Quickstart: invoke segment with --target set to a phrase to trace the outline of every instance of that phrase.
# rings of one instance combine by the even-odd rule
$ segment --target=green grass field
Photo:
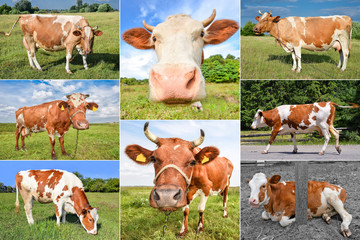
[[[105,124],[90,124],[89,130],[79,131],[79,136],[77,153],[75,159],[82,160],[108,160],[119,159],[119,123],[107,123]],[[27,151],[20,150],[15,152],[15,135],[16,127],[15,123],[2,123],[0,126],[0,143],[1,141],[0,156],[0,160],[40,160],[51,159],[51,146],[47,132],[33,133],[31,137],[25,138],[25,144]],[[71,126],[68,133],[66,133],[64,145],[67,152],[70,156],[74,155],[76,139],[76,130]],[[61,154],[60,144],[56,136],[55,151],[59,160],[72,160],[72,158]],[[19,145],[21,149],[21,138],[19,138]]]
[[[168,119],[172,120],[179,119],[239,119],[239,111],[240,109],[239,104],[240,98],[239,87],[239,83],[216,84],[212,83],[206,83],[206,87],[207,95],[206,99],[201,101],[204,110],[201,112],[197,112],[190,107],[190,104],[186,105],[167,105],[160,103],[153,103],[148,100],[149,92],[149,85],[143,85],[121,86],[121,119]]]
[[[121,239],[129,240],[132,239],[160,239],[165,219],[164,214],[155,209],[150,207],[149,202],[149,195],[152,187],[121,187]],[[239,220],[240,214],[239,191],[239,187],[233,187],[229,189],[228,212],[229,218],[222,218],[222,198],[219,196],[213,196],[208,198],[204,215],[204,223],[205,227],[202,233],[197,235],[196,231],[199,218],[197,209],[200,198],[196,198],[190,205],[189,223],[188,228],[189,231],[183,239],[205,239],[210,240],[233,239],[239,239]],[[177,239],[177,235],[182,227],[183,217],[182,209],[170,214],[167,224],[167,229],[165,233],[164,239]]]
[[[81,55],[77,55],[70,64],[70,68],[73,74],[67,74],[65,68],[66,56],[66,51],[52,52],[46,52],[40,49],[37,51],[37,59],[43,70],[42,72],[32,69],[29,64],[26,50],[23,44],[23,36],[18,22],[12,33],[9,37],[0,34],[0,49],[1,53],[0,58],[0,79],[93,79],[119,79],[119,12],[112,12],[110,13],[85,13],[77,14],[86,18],[92,27],[99,26],[99,30],[103,31],[103,35],[95,38],[93,49],[93,54],[88,56],[87,60],[89,69],[85,70],[83,66]],[[0,32],[9,32],[14,23],[19,15],[0,15]],[[77,53],[76,48],[73,53]]]
[[[99,207],[98,234],[94,236],[87,233],[78,220],[78,217],[74,214],[67,214],[67,222],[59,227],[56,224],[55,208],[53,203],[45,204],[41,204],[35,201],[33,207],[33,216],[35,223],[31,226],[28,224],[21,195],[19,196],[20,206],[20,212],[18,217],[16,214],[15,206],[16,194],[14,193],[0,193],[0,200],[1,204],[0,213],[0,220],[1,224],[0,239],[18,239],[37,240],[41,239],[48,240],[69,239],[74,240],[95,239],[99,240],[100,239],[108,240],[113,239],[119,239],[119,193],[86,193],[89,201],[92,207]]]
[[[271,37],[241,36],[241,79],[331,79],[330,77],[313,68],[314,66],[329,75],[334,79],[360,79],[360,41],[352,38],[351,45],[350,57],[348,61],[347,68],[344,72],[340,72],[337,66],[339,59],[339,53],[331,49],[331,50],[323,52],[313,52],[302,49],[302,71],[298,73],[291,71],[292,65],[292,58],[291,53],[287,53],[277,44],[275,44],[275,38]]]

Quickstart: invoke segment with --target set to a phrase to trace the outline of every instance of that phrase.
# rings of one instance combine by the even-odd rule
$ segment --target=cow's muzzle
[[[160,186],[156,186],[151,193],[150,198],[150,205],[155,208],[157,208],[162,211],[174,211],[181,207],[185,206],[186,204],[186,199],[183,191],[180,187],[173,185],[164,185]]]
[[[73,121],[73,128],[79,130],[84,130],[89,129],[89,125],[88,121],[84,120],[76,120],[78,121]]]
[[[255,34],[256,35],[260,35],[261,33],[261,31],[255,26],[253,29],[253,31]]]
[[[250,198],[249,200],[249,204],[250,204],[252,208],[258,208],[259,206],[259,204],[257,200],[253,198]]]
[[[251,128],[252,129],[256,129],[257,127],[252,125]]]

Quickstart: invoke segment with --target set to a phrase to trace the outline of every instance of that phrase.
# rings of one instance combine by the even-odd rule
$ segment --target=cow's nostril
[[[179,201],[182,195],[180,188],[177,193],[174,195],[173,199],[178,201],[178,199]]]
[[[159,201],[160,200],[160,196],[158,194],[156,188],[153,192],[153,196],[155,201]]]

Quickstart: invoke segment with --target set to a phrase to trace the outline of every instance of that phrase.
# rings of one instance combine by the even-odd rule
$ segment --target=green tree
[[[113,8],[107,3],[105,4],[100,4],[97,11],[100,12],[109,12],[113,10]]]
[[[255,33],[253,31],[253,27],[257,24],[255,23],[250,22],[252,21],[248,21],[244,26],[244,27],[240,29],[240,32],[242,36],[255,36]],[[261,34],[262,37],[265,34]]]
[[[355,20],[352,24],[352,38],[355,39],[360,39],[360,24],[359,22],[355,22]]]
[[[9,13],[10,14],[20,14],[20,12],[17,8],[13,7]]]
[[[0,14],[9,14],[9,12],[10,12],[12,8],[6,4],[4,4],[0,6]]]
[[[30,13],[32,13],[33,12],[31,4],[31,2],[27,0],[21,0],[17,2],[16,2],[14,7],[17,9],[21,12],[28,11]]]
[[[71,172],[76,176],[82,181],[83,181],[84,177],[82,174],[76,171],[73,171],[75,172]]]
[[[96,179],[92,179],[92,180],[88,182],[87,187],[87,189],[91,192],[103,192],[105,187],[105,181],[103,179],[97,178]]]
[[[112,178],[108,179],[105,185],[104,190],[106,192],[118,192],[119,190],[119,184],[120,186],[119,178]]]
[[[82,7],[82,0],[77,0],[77,10],[79,11]]]

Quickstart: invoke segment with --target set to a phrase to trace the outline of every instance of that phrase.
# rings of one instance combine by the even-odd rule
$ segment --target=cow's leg
[[[319,155],[323,155],[325,151],[331,136],[330,137],[329,129],[326,127],[320,126],[322,133],[325,139],[325,143],[324,143],[323,147],[319,153]]]
[[[279,131],[277,130],[279,129],[275,129],[273,128],[269,142],[266,148],[262,153],[263,154],[267,154],[269,149],[271,145],[274,141]]]
[[[34,224],[34,220],[32,215],[33,199],[30,193],[27,193],[25,199],[23,194],[21,194],[23,198],[25,204],[24,207],[28,222],[30,225]]]
[[[55,138],[53,132],[48,130],[48,134],[51,145],[51,155],[53,160],[56,160],[57,159],[56,154],[54,149],[55,143]]]
[[[293,65],[291,70],[294,71],[295,71],[297,67],[296,58],[295,52],[293,51],[292,53]]]
[[[223,217],[226,218],[228,217],[227,208],[228,194],[229,186],[228,184],[225,188],[225,190],[223,192]]]
[[[22,148],[25,152],[26,151],[25,142],[25,136],[23,136],[20,132],[22,144]]]
[[[294,51],[296,56],[295,55],[297,62],[297,68],[296,73],[299,73],[300,72],[302,67],[301,66],[301,46],[297,47],[294,47]]]
[[[197,191],[199,189],[192,187],[190,187],[187,196],[187,200],[188,204],[184,207],[183,208],[183,213],[184,217],[183,219],[183,223],[182,227],[178,236],[180,237],[185,236],[188,231],[188,220],[189,210],[189,206],[191,203],[199,194]]]
[[[291,138],[294,145],[293,153],[297,153],[298,147],[297,149],[296,140],[296,133],[289,133],[291,134]]]
[[[55,210],[57,222],[57,225],[60,226],[60,219],[62,218],[63,214],[63,202],[60,200],[59,202],[55,203]],[[64,219],[61,220],[64,222]]]
[[[88,67],[86,59],[87,59],[87,55],[84,55],[82,50],[80,46],[78,45],[77,44],[76,48],[80,55],[82,56],[84,68],[87,70],[88,70]]]
[[[336,143],[335,147],[337,151],[340,155],[341,151],[341,149],[339,145],[339,132],[331,125],[329,128],[330,133],[335,137]]]
[[[341,217],[343,221],[341,225],[341,231],[344,237],[348,237],[351,235],[351,231],[349,230],[349,226],[352,220],[352,215],[351,215],[345,210],[343,202],[339,199],[339,197],[334,194],[333,194],[327,198],[327,200],[331,206],[333,206],[336,211],[338,212]]]
[[[23,43],[26,49],[28,57],[29,63],[31,67],[31,68],[35,69],[35,66],[32,59],[30,49],[29,44],[28,44],[26,39],[24,35],[23,39]]]
[[[261,216],[263,216],[261,217],[265,220],[269,220],[271,218],[269,213],[265,211],[263,211]]]
[[[344,58],[343,57],[343,52],[341,49],[339,52],[339,63],[337,67],[337,68],[341,68],[342,67]]]
[[[16,139],[15,150],[18,151],[19,150],[18,143],[21,132],[21,130],[22,129],[18,128],[16,130],[15,136],[16,134]]]
[[[325,213],[322,215],[323,220],[327,222],[326,223],[330,224],[331,217],[338,214],[334,209],[333,211]]]
[[[67,154],[65,149],[64,146],[64,136],[63,136],[59,138],[60,146],[61,146],[62,154],[68,156],[68,154]]]
[[[200,195],[200,202],[198,206],[199,218],[198,226],[197,231],[197,233],[199,233],[203,231],[204,227],[203,215],[205,210],[206,203],[208,198],[208,194],[206,197],[206,195],[203,191]]]
[[[66,212],[63,208],[62,213],[62,223],[65,224],[66,222]]]
[[[290,217],[286,216],[282,216],[280,221],[280,225],[283,227],[285,227],[291,224],[291,223],[295,222],[295,218],[290,219]]]
[[[350,53],[349,48],[350,41],[348,36],[341,35],[339,36],[340,40],[341,48],[343,56],[343,60],[341,68],[341,72],[345,70],[347,65],[348,58]]]
[[[38,70],[41,71],[42,71],[42,69],[40,65],[37,60],[36,55],[36,44],[34,40],[31,36],[26,36],[24,42],[24,46],[26,42],[28,54],[28,57],[30,57],[32,61],[35,65]],[[33,64],[30,62],[30,66],[33,67]],[[28,60],[30,61],[30,59]]]
[[[69,46],[71,47],[67,47],[66,50],[66,66],[65,68],[68,74],[72,74],[72,73],[69,66],[70,62],[70,61],[72,57],[73,46]]]

